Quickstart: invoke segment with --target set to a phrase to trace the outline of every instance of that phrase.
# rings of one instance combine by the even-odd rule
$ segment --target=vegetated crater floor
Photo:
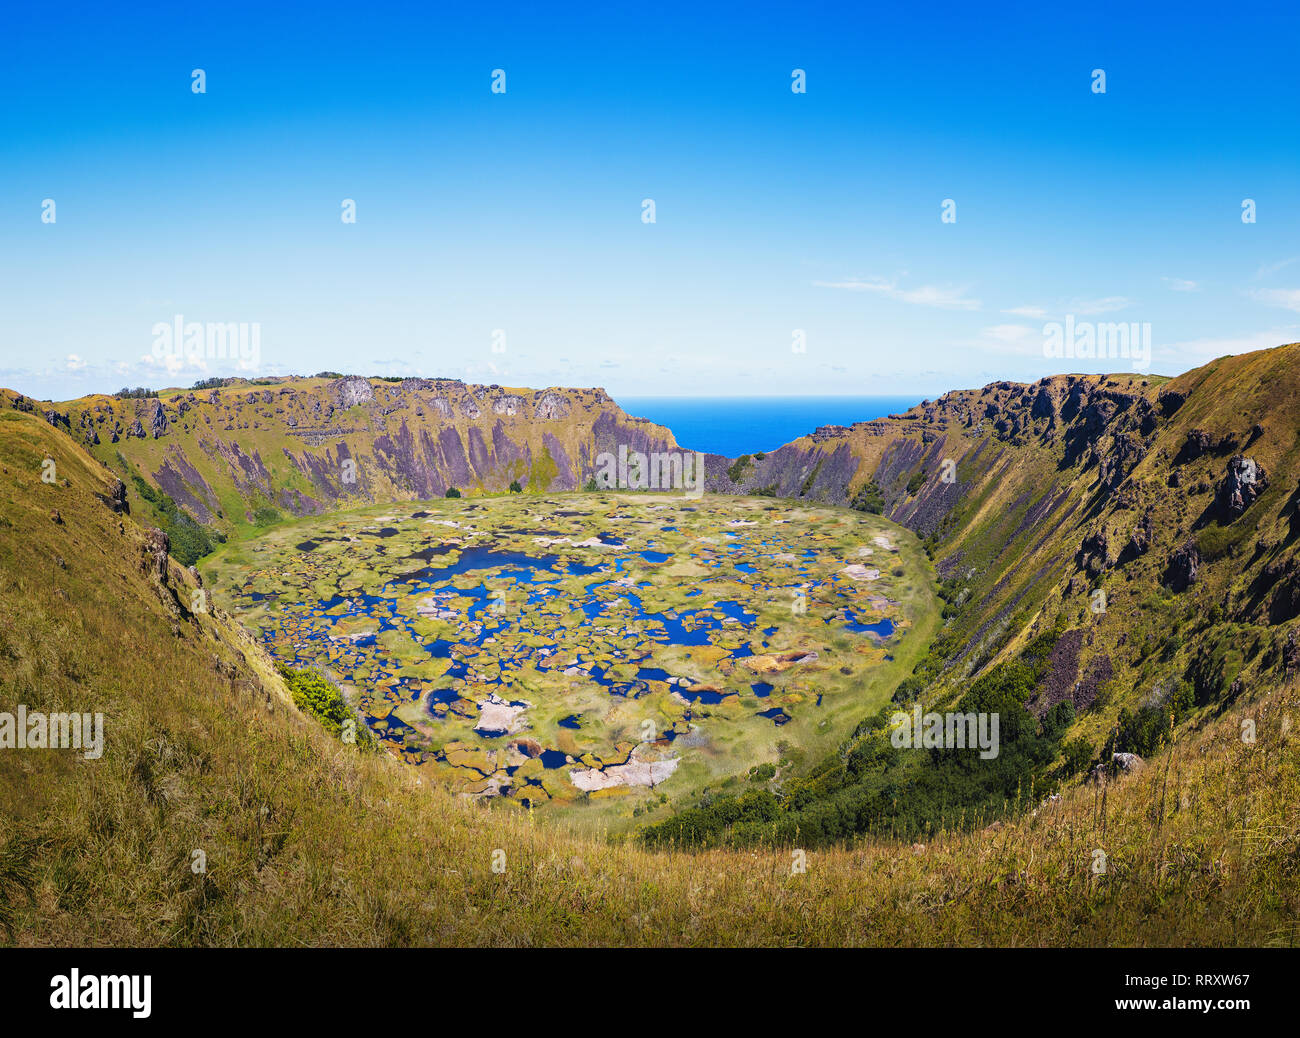
[[[875,515],[781,500],[708,495],[698,499],[643,493],[594,493],[464,499],[374,507],[296,522],[226,548],[203,568],[218,603],[237,615],[277,660],[294,667],[314,667],[336,681],[361,718],[391,751],[431,780],[465,794],[561,811],[594,811],[607,828],[711,784],[739,781],[755,765],[833,748],[861,718],[880,707],[923,651],[936,615],[930,568],[913,534]]]

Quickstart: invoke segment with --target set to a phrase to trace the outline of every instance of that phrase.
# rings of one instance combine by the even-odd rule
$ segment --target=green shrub
[[[1070,776],[1077,774],[1090,764],[1094,756],[1092,745],[1086,737],[1078,736],[1065,741],[1062,747],[1064,758],[1062,766],[1065,775]]]
[[[277,668],[288,685],[294,703],[299,709],[315,718],[333,735],[343,737],[345,724],[351,722],[350,729],[357,745],[369,746],[373,741],[369,728],[358,722],[355,715],[336,686],[316,670],[308,668],[296,670],[280,664]]]
[[[921,693],[926,687],[926,681],[914,676],[903,679],[897,687],[892,697],[893,702],[901,704],[909,703],[919,698]]]
[[[883,514],[885,502],[878,485],[873,481],[867,481],[855,494],[850,504],[854,509],[872,514]]]
[[[1194,706],[1194,692],[1191,685],[1180,679],[1174,679],[1162,702],[1145,705],[1134,711],[1127,707],[1121,708],[1115,733],[1108,741],[1102,759],[1108,759],[1113,752],[1131,752],[1143,757],[1149,757],[1158,751],[1167,741],[1172,729]]]
[[[131,474],[131,481],[140,497],[150,506],[156,525],[169,537],[169,553],[184,566],[193,565],[201,558],[211,553],[214,547],[208,531],[180,508],[170,496],[160,489],[156,489],[137,474]]]

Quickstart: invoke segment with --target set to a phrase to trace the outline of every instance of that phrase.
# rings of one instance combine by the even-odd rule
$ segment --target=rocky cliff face
[[[450,489],[504,491],[515,481],[535,491],[576,490],[594,475],[598,454],[626,445],[629,450],[660,451],[677,447],[668,429],[626,415],[602,389],[520,389],[439,379],[381,380],[351,376],[330,380],[286,377],[263,385],[235,379],[216,389],[165,392],[158,398],[139,400],[94,396],[54,407],[52,418],[115,471],[137,473],[164,490],[198,522],[228,529],[253,520],[257,509],[268,506],[299,516],[366,502],[437,498]]]

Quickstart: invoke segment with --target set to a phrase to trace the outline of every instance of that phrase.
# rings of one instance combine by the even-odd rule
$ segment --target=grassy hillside
[[[421,785],[397,762],[338,741],[293,707],[282,680],[259,650],[220,611],[196,609],[194,577],[159,552],[160,540],[114,509],[124,495],[113,476],[39,413],[0,410],[0,708],[97,710],[106,714],[107,749],[97,762],[63,750],[0,751],[0,933],[16,944],[974,944],[1294,944],[1300,941],[1300,836],[1294,808],[1300,786],[1293,720],[1300,704],[1292,678],[1249,656],[1250,682],[1184,722],[1171,749],[1104,786],[1078,786],[1016,818],[970,831],[939,831],[914,845],[880,837],[808,853],[805,872],[792,868],[798,849],[681,851],[571,836],[533,822],[531,815],[490,812]],[[1233,588],[1249,578],[1254,562],[1242,558],[1210,574]],[[40,479],[46,458],[55,462],[55,482]],[[1256,724],[1253,743],[1242,739],[1242,720]],[[1283,454],[1260,454],[1281,475]]]

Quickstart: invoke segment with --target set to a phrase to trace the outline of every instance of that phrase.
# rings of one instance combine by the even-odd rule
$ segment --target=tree
[[[511,493],[522,493],[522,484],[517,480],[513,480],[508,488]]]
[[[459,498],[462,496],[460,491],[454,487],[449,487],[445,494],[445,498]]]

